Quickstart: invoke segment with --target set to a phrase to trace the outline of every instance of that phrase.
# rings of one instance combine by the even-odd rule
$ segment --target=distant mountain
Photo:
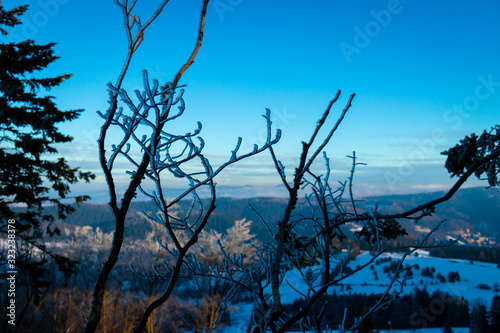
[[[479,245],[485,245],[477,242],[486,242],[485,238],[492,239],[497,243],[500,242],[500,189],[492,188],[474,187],[459,190],[450,200],[437,206],[435,214],[431,217],[425,219],[419,222],[420,230],[430,228],[440,221],[447,220],[440,231],[436,234],[441,236],[448,235],[456,236],[460,234],[465,237],[464,242],[468,237],[470,244]],[[377,205],[384,211],[393,213],[402,212],[418,205],[443,196],[446,192],[433,192],[423,194],[382,196],[366,198],[364,202],[364,207],[370,207]],[[415,230],[415,225],[406,224],[407,230]]]
[[[460,235],[465,236],[464,241],[477,245],[486,245],[486,241],[500,242],[500,190],[495,188],[486,189],[482,188],[469,188],[458,191],[454,197],[437,207],[436,214],[417,223],[407,222],[403,223],[409,234],[416,237],[421,237],[425,231],[434,226],[437,222],[446,219],[447,221],[435,236],[440,239]],[[261,217],[271,229],[282,216],[286,203],[286,199],[270,197],[250,198],[234,198],[225,197],[217,199],[216,208],[210,218],[208,227],[222,232],[234,224],[234,221],[245,218],[253,221],[253,231],[261,240],[270,240],[270,235]],[[357,205],[359,209],[364,210],[378,206],[381,212],[390,213],[401,212],[444,195],[443,191],[422,194],[404,195],[391,195],[366,198]],[[102,204],[84,204],[79,206],[75,212],[59,223],[69,227],[89,225],[95,228],[99,226],[105,233],[113,230],[114,220],[109,206]],[[127,219],[127,235],[133,235],[139,237],[149,231],[149,226],[140,211],[156,212],[157,208],[150,202],[137,202],[132,204]],[[186,211],[189,201],[179,203],[181,211]]]

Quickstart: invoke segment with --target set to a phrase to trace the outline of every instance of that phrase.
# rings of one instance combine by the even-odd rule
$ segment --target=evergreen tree
[[[443,327],[443,328],[442,332],[445,333],[453,333],[453,331],[450,325],[451,324],[446,323]]]
[[[470,323],[470,328],[469,332],[472,333],[488,333],[488,325],[487,318],[486,313],[487,315],[486,309],[484,305],[477,305],[479,306],[474,306],[474,307],[471,314]]]
[[[470,314],[469,309],[468,302],[462,298],[459,298],[457,302],[458,307],[457,312],[457,318],[454,324],[457,327],[465,327],[469,325],[470,321]]]
[[[418,289],[418,288],[414,290],[416,304],[421,307],[422,307],[426,308],[430,303],[431,302],[431,298],[428,292],[425,287],[422,289]]]
[[[490,330],[492,332],[500,332],[500,296],[496,294],[493,298],[489,314]]]
[[[376,328],[375,322],[372,315],[369,315],[361,324],[359,327],[358,332],[361,333],[373,333]],[[366,314],[369,310],[369,309],[366,305],[363,309],[363,314]]]
[[[52,235],[60,231],[52,225],[55,216],[43,212],[43,206],[49,204],[56,205],[59,218],[63,218],[75,209],[63,201],[70,191],[70,185],[82,180],[87,182],[95,176],[91,174],[69,166],[64,158],[53,158],[48,154],[57,154],[55,144],[72,142],[72,137],[61,133],[57,127],[60,123],[76,119],[83,110],[60,111],[57,107],[52,96],[44,96],[43,92],[57,86],[70,77],[70,73],[55,77],[41,78],[37,74],[58,58],[53,53],[53,43],[38,46],[32,39],[20,42],[0,44],[0,217],[0,233],[5,235],[1,239],[8,239],[8,234],[15,234],[17,252],[15,262],[17,269],[25,275],[38,291],[40,287],[48,285],[45,264],[49,259],[53,259],[61,271],[67,275],[71,272],[74,262],[65,257],[53,253],[44,246],[42,238],[45,233]],[[8,31],[2,27],[13,27],[21,23],[20,18],[29,6],[20,6],[6,11],[0,3],[0,31],[2,35],[8,35]],[[75,196],[76,203],[87,200],[88,196]],[[7,252],[3,251],[0,257],[0,263],[7,261]]]

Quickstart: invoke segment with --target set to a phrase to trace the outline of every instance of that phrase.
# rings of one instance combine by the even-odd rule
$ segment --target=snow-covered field
[[[404,293],[409,293],[416,287],[421,288],[425,287],[430,295],[436,290],[448,292],[451,296],[462,297],[471,302],[478,300],[485,302],[489,305],[494,294],[492,290],[477,289],[478,284],[485,284],[492,288],[495,283],[500,283],[500,271],[495,264],[476,262],[472,264],[466,260],[436,258],[428,256],[426,252],[420,251],[418,255],[406,257],[405,264],[410,265],[418,265],[419,269],[413,269],[413,278],[408,280],[404,289]],[[373,264],[373,269],[367,267],[342,281],[343,286],[335,286],[329,289],[329,293],[346,294],[354,292],[369,294],[373,293],[378,294],[385,291],[390,281],[389,275],[382,270],[390,264],[388,262],[377,265]],[[302,277],[298,271],[292,270],[287,273],[282,289],[282,300],[286,303],[292,302],[301,296],[299,292],[307,294],[307,285],[302,281]],[[372,257],[369,252],[362,252],[356,259],[347,265],[354,270],[358,265],[362,266],[368,262]],[[452,283],[447,282],[442,283],[435,277],[439,273],[447,278],[451,271],[460,274],[460,281]],[[425,267],[434,268],[434,278],[421,276],[421,272]],[[401,259],[402,255],[395,253],[389,253],[378,257],[381,259],[390,258],[394,261]],[[349,284],[352,289],[345,288]],[[376,273],[378,280],[374,279]]]
[[[418,265],[418,268],[413,268],[413,277],[405,282],[404,293],[411,293],[414,288],[426,288],[430,295],[437,290],[445,291],[452,296],[463,297],[472,305],[478,302],[489,307],[492,299],[495,294],[494,285],[500,283],[500,269],[494,264],[479,262],[471,262],[467,260],[446,259],[431,257],[424,251],[419,251],[417,255],[406,257],[405,264],[410,265]],[[329,289],[329,293],[346,294],[352,293],[379,294],[385,291],[390,281],[388,273],[384,271],[384,267],[390,266],[389,257],[394,262],[401,259],[402,255],[395,253],[383,254],[379,259],[385,259],[385,262],[368,266],[360,271],[342,281],[342,285],[334,286]],[[296,270],[292,270],[287,273],[281,289],[283,302],[288,303],[302,297],[301,293],[308,294],[308,287],[304,282],[300,273]],[[224,332],[245,332],[253,305],[249,303],[238,303],[231,308],[232,325],[223,329]],[[350,268],[354,269],[367,263],[372,257],[369,252],[362,252],[356,259],[348,264]],[[449,272],[458,272],[461,281],[453,282],[441,282],[437,277],[438,273],[442,275],[448,279]],[[442,332],[442,329],[392,330],[399,333],[413,332],[432,333]],[[422,276],[422,271],[425,267],[433,271],[433,278],[426,276]],[[454,328],[453,332],[457,333],[468,332],[469,328]],[[491,289],[477,289],[480,284],[491,287]],[[374,280],[376,275],[379,280]],[[380,330],[385,333],[390,331]],[[313,271],[318,268],[312,267]]]

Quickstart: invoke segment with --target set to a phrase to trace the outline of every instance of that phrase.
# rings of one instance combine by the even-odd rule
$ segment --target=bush
[[[406,278],[412,278],[413,276],[413,272],[410,266],[405,272],[403,277]]]
[[[433,273],[433,269],[432,271],[433,267],[432,269],[428,267],[426,267],[422,269],[421,274],[422,276],[426,276],[432,278],[434,278]]]
[[[391,265],[385,266],[384,265],[383,271],[385,274],[392,273],[392,274],[396,273],[397,270],[400,263],[400,261],[394,261],[394,263],[391,259],[390,264]]]
[[[482,284],[478,284],[477,288],[476,286],[477,289],[486,290],[490,290],[493,288],[487,284],[481,283]]]
[[[450,271],[448,275],[448,281],[452,283],[459,281],[460,281],[460,276],[458,272]]]

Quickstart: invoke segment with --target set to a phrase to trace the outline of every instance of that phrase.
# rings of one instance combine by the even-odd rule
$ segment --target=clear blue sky
[[[283,130],[283,137],[275,149],[289,171],[293,170],[300,151],[300,141],[307,140],[318,119],[337,90],[342,89],[342,98],[335,107],[332,125],[351,93],[357,93],[352,108],[327,150],[334,170],[333,179],[344,180],[350,168],[350,160],[345,157],[355,151],[360,161],[369,164],[358,168],[355,183],[359,195],[421,192],[448,188],[451,183],[440,152],[452,146],[467,134],[482,131],[500,122],[500,1],[325,1],[212,0],[208,10],[204,42],[195,62],[180,82],[186,85],[186,113],[179,125],[183,132],[202,121],[207,154],[216,166],[230,155],[238,136],[242,136],[248,150],[254,142],[261,144],[265,122],[261,117],[266,107],[272,109],[274,124]],[[80,119],[61,128],[75,137],[75,144],[60,147],[60,151],[71,163],[101,174],[97,161],[96,141],[101,120],[94,111],[106,109],[106,82],[115,82],[124,60],[126,42],[120,9],[111,1],[42,0],[26,2],[31,6],[23,20],[25,24],[12,31],[10,39],[32,38],[38,43],[56,42],[55,52],[61,58],[46,71],[47,75],[74,73],[70,80],[51,92],[62,109],[82,108],[86,110]],[[159,19],[146,32],[145,40],[133,61],[125,88],[140,88],[142,68],[162,81],[171,80],[191,51],[196,36],[201,0],[171,0]],[[222,194],[270,195],[283,193],[267,152],[227,171],[218,182]],[[105,197],[96,193],[104,188],[102,176],[93,185],[76,185],[75,192],[92,192],[96,198]],[[139,11],[144,22],[159,1],[143,1]],[[250,185],[245,192],[236,193],[231,187]],[[13,5],[8,1],[3,4],[9,8]]]

